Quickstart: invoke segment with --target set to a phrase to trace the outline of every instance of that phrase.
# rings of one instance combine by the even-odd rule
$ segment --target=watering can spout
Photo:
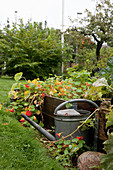
[[[34,127],[40,132],[48,139],[51,141],[55,141],[56,139],[56,138],[43,128],[35,122],[32,120],[26,115],[22,113],[21,116],[26,120]]]

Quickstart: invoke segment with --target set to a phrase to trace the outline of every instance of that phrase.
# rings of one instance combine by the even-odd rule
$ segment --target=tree
[[[0,54],[5,60],[7,64],[6,68],[5,73],[9,75],[13,75],[18,72],[23,72],[25,77],[32,79],[36,77],[45,78],[49,76],[49,74],[57,74],[61,72],[62,54],[62,50],[65,57],[64,57],[65,59],[68,55],[68,51],[69,47],[65,44],[63,50],[62,47],[61,41],[59,38],[59,34],[56,34],[56,30],[47,28],[47,27],[43,28],[41,23],[34,22],[34,23],[29,22],[26,24],[24,24],[22,19],[21,19],[19,24],[17,25],[13,24],[12,28],[9,27],[9,23],[4,29],[4,35],[0,43],[0,49],[3,49],[2,50]]]
[[[86,68],[86,64],[87,64],[86,60],[89,60],[89,56],[88,53],[91,53],[93,49],[97,48],[96,47],[95,43],[92,41],[90,37],[86,36],[85,36],[82,34],[81,33],[77,28],[71,27],[73,28],[68,28],[65,32],[65,42],[72,46],[73,50],[73,54],[72,56],[73,60],[71,61],[70,66],[76,65],[77,69],[80,70],[84,68]]]
[[[83,34],[85,35],[92,36],[94,39],[96,43],[96,55],[97,63],[99,59],[100,61],[100,51],[102,47],[103,43],[109,43],[112,41],[113,29],[113,3],[110,3],[110,0],[100,0],[97,4],[95,14],[91,14],[93,13],[87,10],[86,9],[87,16],[82,20],[83,24],[85,21],[85,26],[80,29]]]

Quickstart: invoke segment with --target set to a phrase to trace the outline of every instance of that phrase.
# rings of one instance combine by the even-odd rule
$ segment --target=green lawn
[[[10,91],[12,84],[16,83],[14,82],[16,81],[10,78],[0,78],[0,102],[3,102],[8,100],[8,92]]]
[[[3,106],[0,112],[0,170],[16,170],[14,169],[21,170],[60,170],[65,169],[61,166],[60,166],[56,160],[52,159],[52,157],[48,154],[47,150],[39,140],[40,136],[38,132],[31,128],[26,128],[21,125],[15,118],[12,113],[8,112],[6,112],[6,110]],[[1,92],[0,99],[0,103],[2,103],[8,101],[7,95],[11,87],[11,86],[15,81],[10,79],[6,79],[0,78],[0,94]]]

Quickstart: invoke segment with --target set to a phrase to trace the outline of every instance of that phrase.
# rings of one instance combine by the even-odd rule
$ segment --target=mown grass
[[[0,102],[6,102],[8,100],[9,102],[8,95],[9,90],[10,91],[12,84],[16,83],[14,82],[16,81],[10,78],[0,78]]]
[[[8,94],[11,89],[12,85],[17,82],[12,78],[8,77],[1,77],[0,80],[0,102],[2,102],[3,103],[8,101],[9,102]],[[21,83],[23,81],[24,82],[22,79]]]
[[[0,112],[0,170],[16,170],[14,169],[21,170],[57,170],[64,169],[63,167],[59,165],[57,161],[52,159],[52,157],[48,154],[47,150],[40,141],[39,139],[40,137],[39,132],[38,132],[31,128],[26,128],[21,125],[15,118],[11,112],[6,112],[6,110],[3,106]],[[0,92],[1,94],[0,99],[0,103],[6,102],[8,100],[7,95],[11,87],[11,86],[15,81],[10,79],[6,79],[0,78]]]

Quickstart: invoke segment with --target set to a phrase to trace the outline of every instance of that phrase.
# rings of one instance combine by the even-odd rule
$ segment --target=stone
[[[98,166],[99,166],[100,162],[100,158],[103,153],[91,151],[86,151],[88,152],[85,152],[78,157],[77,162],[77,166],[78,170],[101,170],[101,168],[97,168],[92,166]],[[92,168],[90,167],[94,167]]]

